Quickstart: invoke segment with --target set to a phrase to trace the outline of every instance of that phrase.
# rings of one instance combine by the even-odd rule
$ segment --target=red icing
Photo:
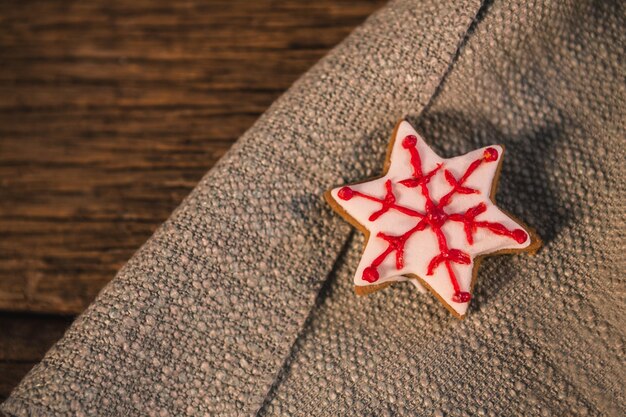
[[[339,198],[343,200],[350,200],[353,196],[354,194],[352,190],[348,187],[344,187],[340,189],[338,193]]]
[[[517,229],[512,232],[512,238],[514,239],[520,244],[524,243],[527,239],[528,235],[524,230],[520,229]]]
[[[369,221],[375,221],[389,210],[396,210],[406,215],[420,219],[416,226],[399,236],[392,236],[379,232],[376,236],[388,242],[388,246],[369,266],[364,269],[362,278],[371,284],[380,278],[377,267],[394,251],[398,270],[404,267],[404,252],[405,244],[412,235],[428,228],[434,233],[437,239],[440,253],[430,260],[427,270],[427,275],[433,275],[435,270],[443,265],[445,267],[454,290],[453,302],[466,304],[471,298],[471,294],[460,290],[456,275],[452,267],[453,263],[469,265],[471,261],[470,255],[458,249],[450,248],[442,228],[447,221],[454,221],[463,223],[467,241],[471,245],[474,241],[474,235],[479,228],[487,230],[494,234],[510,237],[520,244],[527,240],[528,234],[522,229],[510,230],[500,223],[475,220],[478,216],[486,211],[487,207],[483,202],[465,211],[465,213],[447,213],[444,209],[456,194],[470,194],[479,192],[463,184],[481,164],[496,161],[499,156],[497,149],[489,147],[485,150],[482,157],[472,162],[460,178],[456,178],[450,171],[444,170],[445,179],[453,188],[437,202],[432,201],[427,184],[438,170],[442,167],[442,163],[424,175],[421,158],[417,149],[417,138],[413,135],[407,135],[402,142],[402,147],[408,150],[411,156],[410,162],[413,169],[413,177],[398,182],[408,188],[418,188],[426,201],[424,213],[397,204],[391,180],[385,182],[386,195],[382,199],[345,187],[341,188],[338,193],[339,199],[348,200],[356,196],[380,203],[382,207],[370,216]]]
[[[379,274],[376,268],[376,267],[371,266],[364,269],[363,274],[363,279],[368,282],[372,283],[378,280],[379,278]]]
[[[494,161],[498,159],[498,151],[494,148],[490,147],[486,149],[485,150],[483,156],[484,160],[488,162]]]
[[[457,303],[464,303],[469,302],[471,298],[471,294],[468,292],[458,292],[453,295],[452,301],[453,301]]]
[[[402,144],[405,149],[409,149],[415,147],[415,146],[417,142],[417,137],[413,135],[407,135],[403,140]]]

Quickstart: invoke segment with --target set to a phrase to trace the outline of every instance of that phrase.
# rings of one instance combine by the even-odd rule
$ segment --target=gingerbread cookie
[[[541,245],[541,241],[533,231],[495,205],[494,197],[504,150],[502,146],[495,145],[476,150],[461,156],[447,159],[441,158],[429,147],[408,122],[400,121],[394,131],[388,150],[383,175],[378,178],[332,189],[325,193],[326,201],[342,216],[366,235],[367,242],[354,278],[355,290],[360,295],[371,293],[399,281],[416,280],[436,296],[457,318],[463,318],[468,308],[480,260],[484,255],[523,252],[535,252]]]

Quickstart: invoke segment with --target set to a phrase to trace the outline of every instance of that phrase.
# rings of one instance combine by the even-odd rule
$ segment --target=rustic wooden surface
[[[0,3],[0,311],[14,311],[0,314],[0,397],[5,397],[15,383],[61,335],[73,316],[83,309],[225,151],[291,83],[384,2],[380,0],[255,1],[177,0],[76,1],[64,0],[6,0]]]
[[[0,402],[5,399],[13,388],[23,377],[43,356],[48,349],[60,338],[74,318],[68,316],[44,315],[36,315],[25,313],[0,313]]]

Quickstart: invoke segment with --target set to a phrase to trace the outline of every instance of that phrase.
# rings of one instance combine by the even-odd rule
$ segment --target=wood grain
[[[62,336],[73,319],[69,317],[7,313],[0,313],[0,402],[7,397],[11,390],[36,363],[40,361],[47,350]]]
[[[83,310],[106,282],[163,221],[202,176],[229,147],[291,83],[384,2],[380,0],[257,1],[143,0],[121,1],[7,0],[0,2],[0,310],[75,314]],[[20,374],[22,368],[4,371]]]

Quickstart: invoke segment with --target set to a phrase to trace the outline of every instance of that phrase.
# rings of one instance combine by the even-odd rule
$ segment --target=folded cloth
[[[625,415],[624,381],[623,219],[625,111],[624,76],[625,14],[621,3],[586,0],[489,1],[465,0],[397,0],[376,13],[283,95],[199,184],[154,236],[143,246],[4,403],[1,410],[9,416],[116,415],[324,415]],[[458,322],[432,297],[402,283],[361,299],[352,293],[352,278],[364,239],[327,208],[321,196],[326,188],[380,173],[392,125],[405,115],[442,156],[451,156],[496,142],[507,148],[498,198],[499,204],[535,227],[546,243],[537,256],[505,256],[484,260],[468,319]]]

